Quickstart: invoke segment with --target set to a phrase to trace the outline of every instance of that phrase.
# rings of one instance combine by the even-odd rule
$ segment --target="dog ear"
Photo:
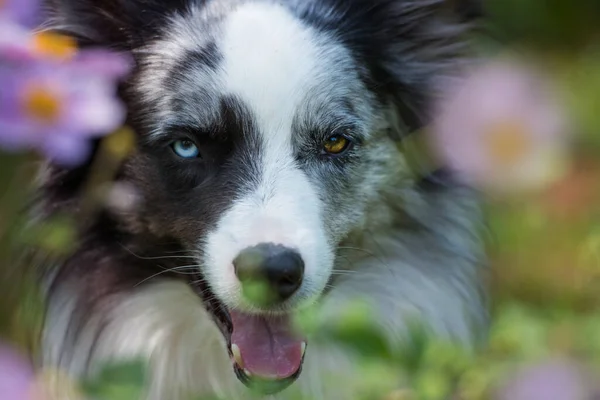
[[[393,108],[397,113],[398,122],[404,125],[400,130],[404,132],[418,129],[425,125],[430,117],[427,110],[431,100],[436,94],[438,85],[465,61],[469,54],[469,47],[465,38],[475,19],[480,13],[478,4],[483,0],[312,0],[312,6],[306,6],[305,12],[317,27],[335,31],[337,37],[341,39],[359,60],[360,64],[367,65],[373,90],[393,103]],[[312,11],[322,7],[330,7],[332,11],[326,14]]]
[[[468,36],[480,15],[479,0],[398,0],[384,2],[386,7],[382,7],[380,16],[382,29],[378,33],[384,45],[378,49],[379,54],[373,54],[374,67],[379,75],[379,82],[385,89],[403,125],[401,133],[411,132],[419,129],[428,124],[431,118],[431,106],[446,82],[456,76],[460,69],[469,63],[473,55],[469,43]]]
[[[91,45],[97,45],[124,50],[129,50],[143,44],[142,38],[158,29],[160,22],[175,13],[183,12],[187,3],[183,0],[46,0],[48,17],[44,28],[60,32],[76,38],[82,46]]]

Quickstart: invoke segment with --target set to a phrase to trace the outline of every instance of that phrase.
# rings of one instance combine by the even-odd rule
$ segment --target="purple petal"
[[[543,365],[528,368],[523,371],[512,379],[501,392],[497,398],[499,400],[582,400],[587,398],[589,386],[588,387],[580,370],[572,365],[558,362],[554,362]]]
[[[94,73],[108,78],[115,79],[122,78],[130,72],[133,62],[130,57],[122,53],[117,53],[110,51],[98,49],[88,49],[80,52],[73,63],[73,67],[82,69],[87,73]]]
[[[29,28],[34,28],[40,22],[41,13],[40,0],[3,0],[0,4],[0,13],[12,20],[13,20],[22,25]]]
[[[120,126],[125,120],[125,107],[117,96],[116,79],[129,71],[130,65],[128,59],[117,54],[99,50],[82,52],[75,61],[58,64],[35,59],[27,60],[12,59],[8,62],[2,47],[0,38],[0,126],[0,147],[13,151],[29,148],[38,150],[57,162],[67,165],[76,165],[86,160],[89,155],[89,144],[87,139],[107,134]],[[60,114],[56,120],[49,123],[33,119],[20,107],[24,88],[32,82],[36,85],[49,85],[60,97],[61,105]]]
[[[81,127],[83,136],[95,136],[108,134],[121,126],[125,119],[125,108],[115,99],[90,98],[72,109],[76,115],[72,115],[72,125],[74,129]]]
[[[0,117],[0,148],[10,151],[20,151],[30,147],[32,143],[35,143],[36,135],[33,135],[31,127],[24,123],[17,121],[12,123],[9,121],[3,121]]]
[[[61,134],[57,132],[51,132],[54,134],[49,134],[46,141],[44,142],[42,150],[50,160],[66,167],[74,167],[82,164],[89,159],[91,152],[91,145],[90,141],[75,134],[73,135]]]
[[[30,48],[31,32],[14,22],[0,16],[0,58],[6,62],[11,62],[15,63],[31,61],[37,58]]]
[[[8,347],[0,344],[0,397],[4,399],[19,400],[27,400],[34,375],[31,366],[19,354]]]
[[[0,65],[0,99],[0,146],[11,151],[21,150],[35,141],[35,134],[34,128],[30,121],[24,118],[20,109],[20,91],[23,85],[22,77],[23,73],[10,68],[4,68]]]
[[[448,96],[441,101],[436,112],[436,116],[430,130],[433,149],[448,168],[456,171],[460,179],[466,183],[483,188],[491,189],[500,183],[497,178],[506,180],[513,179],[510,167],[523,168],[525,160],[522,158],[510,165],[500,167],[494,158],[489,155],[490,128],[504,122],[519,124],[523,129],[524,140],[534,144],[529,149],[527,160],[542,162],[540,157],[541,149],[558,144],[564,136],[565,130],[562,123],[561,109],[551,94],[551,82],[545,81],[536,71],[535,67],[518,60],[493,60],[474,68],[462,81],[457,81],[458,85],[446,88]]]
[[[18,102],[20,87],[20,82],[18,82],[20,75],[15,69],[4,67],[0,63],[0,86],[3,90],[0,90],[0,120],[10,117],[14,117],[18,108]],[[0,131],[0,135],[2,135],[3,131]]]

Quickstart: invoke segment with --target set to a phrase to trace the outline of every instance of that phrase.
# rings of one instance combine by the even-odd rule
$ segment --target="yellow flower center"
[[[77,50],[76,41],[68,36],[47,32],[34,34],[32,44],[34,51],[44,56],[60,60],[67,60],[73,58]]]
[[[35,86],[25,91],[23,99],[23,106],[26,114],[30,117],[44,123],[53,123],[58,119],[62,111],[62,107],[61,100],[56,93],[46,87],[39,86]]]
[[[508,121],[502,123],[496,124],[489,128],[484,137],[489,155],[495,162],[501,165],[506,166],[514,164],[523,159],[530,150],[532,146],[532,141],[527,128],[521,121]]]

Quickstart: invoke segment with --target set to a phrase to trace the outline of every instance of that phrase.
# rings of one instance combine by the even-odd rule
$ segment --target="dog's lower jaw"
[[[96,314],[70,343],[65,342],[66,333],[71,327],[69,304],[79,300],[76,293],[58,293],[52,298],[44,339],[44,363],[46,367],[61,366],[76,375],[95,373],[93,368],[105,360],[142,357],[149,361],[151,377],[147,400],[186,400],[189,395],[216,395],[229,399],[248,399],[248,389],[235,377],[222,334],[196,295],[186,283],[172,280],[159,282],[138,288],[137,292],[117,294],[108,312]],[[447,265],[434,265],[435,258],[423,258],[423,250],[429,245],[418,237],[419,249],[410,249],[411,235],[406,234],[405,240],[377,241],[390,251],[387,257],[357,261],[354,273],[344,276],[322,300],[320,309],[324,317],[334,316],[343,307],[359,296],[367,295],[376,311],[376,316],[390,341],[399,341],[406,329],[406,319],[416,314],[436,333],[470,345],[474,343],[477,334],[485,330],[486,313],[474,272],[476,268],[472,259],[458,254],[438,254]],[[300,391],[309,400],[337,398],[352,399],[360,385],[360,361],[344,349],[311,341],[300,378],[291,387],[277,395],[278,400]],[[430,274],[432,268],[444,268],[446,273]],[[341,384],[335,384],[335,377],[339,377]],[[91,369],[85,371],[89,360]]]

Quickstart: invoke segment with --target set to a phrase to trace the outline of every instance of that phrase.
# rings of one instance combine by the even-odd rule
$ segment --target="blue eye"
[[[172,147],[174,152],[179,156],[186,159],[195,158],[199,157],[199,152],[198,148],[192,141],[188,140],[178,140],[173,143]]]

